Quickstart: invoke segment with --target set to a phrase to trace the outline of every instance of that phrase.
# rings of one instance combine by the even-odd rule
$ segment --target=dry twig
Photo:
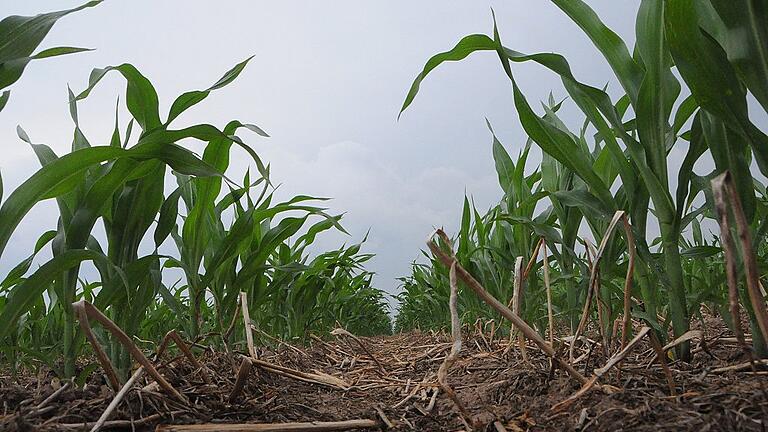
[[[142,365],[146,370],[164,390],[179,401],[186,402],[186,400],[155,368],[128,336],[115,324],[95,307],[88,302],[81,300],[71,305],[76,311],[81,326],[86,334],[90,334],[88,338],[96,352],[101,352],[104,356],[106,363],[102,362],[102,366],[110,373],[114,374],[112,366],[100,345],[93,335],[88,322],[88,318],[92,318],[99,322],[129,351],[136,361]],[[103,359],[99,356],[100,361]]]
[[[236,401],[242,391],[244,387],[251,370],[253,364],[251,359],[245,356],[243,356],[241,364],[236,377],[236,380],[229,397],[229,402],[232,403]]]
[[[549,344],[532,328],[521,318],[507,307],[486,291],[484,287],[470,274],[460,265],[460,264],[456,263],[456,270],[457,276],[485,302],[508,320],[517,328],[529,339],[533,341],[542,351],[550,357],[562,368],[570,375],[581,383],[586,383],[587,379],[567,362],[560,358]],[[443,252],[440,248],[433,240],[433,236],[438,235],[445,243],[450,243],[448,238],[444,231],[438,229],[433,235],[429,237],[427,245],[435,257],[437,257],[445,266],[450,267],[456,259]]]
[[[603,367],[595,369],[593,372],[594,375],[575,393],[566,399],[556,404],[552,408],[553,411],[562,411],[568,407],[579,398],[590,391],[597,383],[598,379],[607,373],[611,369],[622,361],[639,343],[646,334],[651,331],[650,327],[643,327],[631,341],[619,352],[609,359]]]
[[[632,233],[626,215],[623,211],[617,211],[610,222],[595,254],[592,265],[588,287],[587,297],[579,324],[575,333],[573,341],[569,348],[569,358],[573,362],[575,342],[584,330],[589,317],[589,312],[592,299],[592,294],[595,287],[598,275],[599,263],[611,237],[619,221],[624,220],[625,235],[627,236],[627,242],[630,255],[630,263],[625,283],[625,323],[629,316],[627,295],[631,295],[631,282],[634,263],[634,245]],[[601,333],[603,336],[603,343],[604,351],[608,349],[609,342],[606,338],[604,326],[601,321]],[[621,337],[625,340],[625,335]]]
[[[245,332],[248,350],[251,357],[255,359],[257,358],[257,356],[254,345],[252,331],[250,326],[251,322],[249,314],[248,305],[247,294],[244,292],[240,292],[240,301],[244,322]]]
[[[461,331],[461,326],[457,309],[457,289],[458,284],[456,274],[457,261],[454,259],[449,271],[450,288],[449,307],[451,318],[451,333],[453,342],[451,350],[448,356],[446,356],[438,371],[437,377],[440,387],[449,397],[454,403],[459,411],[463,421],[470,431],[473,429],[471,416],[462,403],[455,392],[447,382],[446,377],[451,366],[457,359],[462,346]]]
[[[144,367],[142,366],[137,369],[123,386],[110,403],[97,421],[91,429],[90,432],[96,432],[103,427],[106,422],[123,399],[133,387],[136,382],[144,375]]]
[[[211,383],[210,375],[207,367],[200,363],[198,359],[194,356],[189,347],[181,338],[175,330],[171,330],[163,338],[156,354],[156,359],[159,359],[167,348],[170,342],[173,341],[179,349],[195,368],[199,370],[207,384]]]
[[[386,370],[383,366],[371,352],[367,348],[359,338],[345,329],[340,327],[338,327],[331,331],[330,333],[335,336],[343,335],[352,339],[361,347],[368,357],[370,357],[376,364],[380,372],[385,375],[388,374]]]

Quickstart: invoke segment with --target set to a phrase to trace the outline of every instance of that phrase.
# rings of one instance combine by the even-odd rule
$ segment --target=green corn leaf
[[[572,189],[574,190],[558,191],[552,193],[563,205],[567,206],[576,207],[583,211],[585,215],[595,218],[609,218],[613,215],[613,211],[607,207],[595,196],[589,192],[583,189]]]
[[[690,119],[699,107],[695,97],[693,95],[689,95],[689,96],[685,98],[678,108],[675,114],[673,124],[673,131],[677,134],[679,133],[688,119]]]
[[[701,124],[704,138],[709,149],[718,171],[730,170],[734,180],[747,219],[751,221],[755,213],[756,202],[753,184],[753,177],[750,170],[751,160],[751,154],[746,140],[741,136],[728,128],[722,119],[704,111],[701,115]]]
[[[69,191],[58,189],[63,185],[73,189],[77,184],[68,183],[74,177],[79,175],[85,170],[101,162],[122,158],[130,158],[139,160],[158,159],[168,164],[174,169],[182,173],[198,175],[219,175],[215,169],[195,156],[191,152],[176,145],[167,143],[189,137],[208,136],[217,130],[211,126],[201,125],[178,131],[160,131],[147,135],[145,143],[129,150],[111,147],[95,147],[82,149],[63,156],[47,164],[23,183],[9,196],[0,209],[0,257],[13,231],[23,216],[39,201],[49,196],[54,189],[60,194]],[[94,197],[92,201],[102,206],[104,202]]]
[[[331,229],[335,227],[335,224],[340,222],[342,218],[342,214],[334,217],[331,219],[325,219],[312,225],[306,232],[305,234],[298,238],[293,247],[292,254],[297,255],[301,255],[306,247],[313,243],[318,234]]]
[[[234,189],[230,188],[230,192],[217,202],[214,210],[214,214],[216,218],[221,219],[221,216],[224,211],[236,203],[239,204],[239,200],[244,196],[253,185],[249,185],[242,188]],[[254,184],[257,184],[264,180],[260,179]]]
[[[10,90],[7,90],[0,93],[0,111],[4,110],[3,109],[6,105],[9,99],[10,94]]]
[[[182,236],[188,248],[187,255],[190,260],[190,265],[194,267],[199,265],[202,259],[205,241],[206,226],[212,223],[215,216],[215,200],[221,191],[221,179],[216,177],[195,179],[195,185],[196,197],[182,229]],[[203,161],[214,167],[221,172],[225,172],[229,165],[230,151],[232,145],[235,140],[231,138],[237,130],[245,125],[238,121],[233,121],[228,123],[223,132],[214,136],[210,139],[203,155]],[[261,167],[260,172],[264,170],[263,165],[257,155],[246,145],[238,139],[238,144],[251,151],[254,158]]]
[[[692,234],[693,240],[695,245],[703,245],[704,241],[703,240],[703,235],[701,227],[701,224],[698,219],[692,219]]]
[[[215,255],[211,257],[210,261],[206,260],[206,267],[210,269],[202,280],[201,286],[206,287],[210,282],[221,265],[237,256],[242,252],[242,248],[250,241],[254,228],[254,213],[256,209],[252,208],[236,219],[232,227],[216,250]]]
[[[504,147],[497,138],[488,120],[486,119],[487,125],[493,137],[492,152],[499,181],[499,183],[506,194],[510,194],[512,191],[512,176],[515,171],[515,167],[514,163]]]
[[[667,157],[666,138],[669,127],[668,120],[672,106],[680,91],[680,85],[671,73],[667,50],[665,43],[663,22],[664,16],[664,2],[657,0],[644,0],[640,6],[636,24],[637,50],[642,59],[645,70],[635,106],[638,135],[645,150],[648,163],[664,185],[668,184],[667,175]]]
[[[470,233],[471,217],[471,210],[468,198],[465,195],[463,205],[462,216],[460,226],[458,243],[457,252],[458,256],[467,256],[471,242]]]
[[[119,112],[120,100],[118,96],[115,108],[115,124],[112,135],[110,141],[110,146],[117,147],[122,147],[121,142],[119,124]]]
[[[552,225],[521,216],[503,215],[499,215],[496,220],[502,220],[510,222],[514,224],[522,224],[529,227],[539,236],[545,237],[550,244],[562,244],[563,240],[560,234]]]
[[[75,98],[79,100],[86,98],[92,90],[105,75],[111,71],[119,71],[127,81],[126,102],[128,109],[142,129],[146,132],[153,130],[163,125],[159,117],[158,104],[158,96],[156,91],[149,80],[136,69],[133,65],[125,63],[117,66],[109,66],[105,68],[96,68],[90,74],[88,87]]]
[[[698,259],[711,257],[722,253],[722,249],[720,247],[712,246],[707,246],[703,245],[701,246],[695,246],[685,249],[681,250],[681,256],[685,258]]]
[[[666,215],[674,214],[671,198],[650,168],[644,165],[645,157],[639,143],[626,133],[617,113],[607,94],[600,90],[580,83],[574,79],[567,62],[563,57],[556,54],[540,54],[526,55],[501,47],[499,54],[502,58],[517,62],[534,61],[552,70],[560,75],[569,93],[587,114],[595,110],[585,108],[585,101],[590,101],[611,124],[615,129],[623,134],[622,138],[629,146],[644,180],[654,192],[655,204]],[[408,94],[402,109],[407,108],[416,96],[420,84],[429,72],[433,70],[444,61],[461,60],[472,52],[480,50],[497,50],[497,44],[486,35],[471,35],[462,39],[453,50],[433,56],[427,63],[422,73],[417,77]],[[624,179],[628,183],[632,181],[632,170],[622,152],[614,140],[612,150]],[[576,147],[575,143],[568,145],[566,153],[559,150],[553,142],[545,151],[553,150],[553,156],[562,161],[564,156],[572,154],[570,149]],[[579,175],[586,175],[594,180],[600,178],[590,175],[586,160],[581,160]],[[518,106],[518,112],[527,117],[532,115],[530,108],[521,110]],[[527,105],[521,98],[522,94],[517,90],[516,104]],[[604,200],[608,200],[607,188],[601,188],[600,197]],[[542,142],[536,143],[546,145],[546,135],[537,134]],[[568,137],[559,131],[555,135]],[[511,72],[506,65],[505,69],[511,77]],[[532,122],[526,122],[531,127],[536,125]],[[540,132],[546,132],[547,129],[538,128]],[[572,160],[569,167],[573,170]],[[549,125],[550,130],[557,129]],[[596,187],[600,188],[599,184],[595,182]],[[599,126],[600,122],[594,122]],[[606,125],[604,130],[608,130]]]
[[[593,168],[606,185],[612,185],[618,175],[617,165],[613,156],[608,146],[604,146],[598,153],[593,162]]]
[[[0,313],[0,321],[7,324],[0,327],[0,339],[6,337],[14,324],[23,314],[27,312],[29,307],[48,287],[52,281],[70,269],[80,265],[84,261],[100,261],[111,266],[108,257],[93,251],[83,250],[70,250],[63,253],[44,264],[33,274],[22,283],[14,287],[10,294],[6,305]]]
[[[51,198],[55,198],[60,211],[60,215],[64,223],[68,224],[71,217],[71,210],[75,204],[74,199],[76,198],[69,192],[75,190],[85,177],[86,171],[82,172],[66,180],[41,197],[40,201]],[[19,138],[28,143],[32,148],[42,167],[58,159],[58,157],[52,149],[44,144],[36,144],[32,142],[28,135],[21,126],[17,126],[17,134]]]
[[[443,62],[462,60],[475,51],[486,51],[497,50],[497,43],[487,36],[477,34],[464,37],[451,51],[438,54],[429,59],[423,70],[414,81],[403,105],[401,113],[410,105],[418,92],[420,84],[427,75]],[[610,111],[614,109],[607,95],[599,90],[579,83],[574,79],[567,63],[563,57],[555,54],[536,54],[528,56],[508,49],[504,49],[504,54],[499,54],[513,61],[522,62],[531,60],[541,64],[559,74],[563,78],[565,85],[572,84],[571,88],[578,90],[586,96],[582,100],[587,96],[600,103],[603,108],[610,107]],[[563,152],[559,151],[553,142],[550,146],[556,153],[559,160],[563,159],[564,154],[571,151]],[[625,159],[622,167],[627,178],[631,171]],[[606,188],[602,189],[601,196],[607,200]],[[620,150],[616,150],[620,158],[625,158]],[[533,113],[529,108],[524,115],[528,116]],[[614,123],[620,123],[614,113]],[[516,102],[527,104],[517,97]],[[586,168],[586,164],[583,160],[581,165]],[[543,134],[537,134],[540,138],[544,138]],[[557,129],[550,125],[549,129]],[[528,122],[529,126],[533,127],[532,123]],[[563,136],[562,132],[555,134]],[[575,146],[569,144],[569,149]],[[580,174],[588,173],[583,170]],[[511,70],[507,73],[511,77]],[[546,129],[540,131],[545,133]]]
[[[123,148],[127,148],[129,140],[130,140],[132,132],[133,125],[135,121],[132,117],[129,121],[126,131],[126,135],[123,142],[122,146]]]
[[[667,217],[674,214],[674,208],[670,195],[657,176],[645,162],[645,155],[641,144],[626,132],[625,127],[619,119],[619,114],[606,93],[596,88],[585,85],[574,79],[566,59],[556,54],[537,54],[527,55],[502,47],[499,54],[506,73],[511,77],[511,70],[504,60],[519,62],[534,61],[557,73],[563,80],[564,86],[577,104],[603,135],[605,142],[618,165],[622,180],[629,185],[633,185],[636,170],[649,190],[653,192],[655,206]],[[628,148],[634,168],[629,163],[613,137],[614,132],[618,133]],[[572,152],[560,152],[556,147],[551,155],[576,172],[572,163],[564,163],[563,158]],[[581,152],[578,143],[574,142],[563,148],[572,148]],[[560,135],[572,140],[569,135],[550,125],[550,129],[558,130]],[[590,168],[576,173],[589,175]],[[586,169],[586,159],[578,163]],[[605,123],[606,121],[614,128],[613,133]],[[515,104],[527,105],[521,100]],[[518,88],[519,98],[524,97]],[[517,84],[513,83],[513,90]],[[549,152],[549,145],[545,152]]]
[[[83,203],[78,209],[75,214],[67,236],[67,243],[70,248],[81,248],[89,236],[94,224],[118,189],[122,188],[125,183],[133,178],[139,178],[151,172],[162,173],[163,169],[153,161],[141,163],[131,159],[124,159],[116,162],[107,174],[100,178],[91,186],[86,195]],[[217,171],[197,158],[187,150],[173,144],[156,145],[157,149],[155,155],[159,159],[166,161],[173,161],[175,170],[184,174],[207,175],[215,175]],[[149,218],[143,223],[147,227],[156,212],[154,210],[140,211],[145,202],[139,201],[135,196],[131,198],[131,209],[126,209],[126,213],[118,212],[118,217],[136,222],[142,216]],[[138,145],[131,151],[137,151],[147,149],[147,145]],[[156,188],[161,188],[158,192],[162,193],[162,180],[154,182]],[[154,178],[162,179],[162,175]]]
[[[698,24],[695,4],[695,0],[683,0],[681,1],[666,1],[667,8],[665,19],[667,39],[678,69],[701,106],[716,115],[727,119],[734,124],[738,123],[738,117],[746,114],[746,104],[743,91],[733,69],[728,62],[726,54],[715,41],[704,36]]]
[[[696,162],[704,153],[707,149],[707,145],[702,132],[700,113],[694,119],[689,148],[679,170],[676,196],[677,210],[677,220],[681,220],[686,207],[687,199],[689,192],[691,179],[694,174],[693,170]]]
[[[224,87],[236,79],[248,63],[254,57],[251,56],[228,71],[214,84],[206,90],[198,91],[193,91],[187,92],[179,96],[173,103],[170,109],[166,123],[166,126],[176,118],[185,111],[203,100],[209,95],[211,91]]]
[[[158,285],[158,291],[163,299],[163,300],[168,306],[176,315],[180,317],[184,316],[187,312],[186,308],[169,290],[163,283]]]
[[[268,257],[277,247],[281,243],[296,233],[303,225],[306,221],[307,217],[300,218],[288,217],[280,221],[276,227],[272,228],[265,233],[259,245],[258,252],[250,256],[243,265],[235,281],[235,286],[241,287],[246,283],[256,277],[258,273],[264,269],[264,265]]]
[[[178,204],[182,189],[177,187],[163,202],[158,218],[157,227],[154,234],[155,247],[158,248],[170,234],[175,227],[178,214]]]
[[[60,47],[51,48],[44,50],[30,57],[33,60],[53,57],[70,54],[89,51],[93,51],[93,49],[77,47],[68,47],[64,46]]]
[[[667,12],[665,18],[666,35],[678,70],[702,108],[708,112],[722,119],[725,125],[746,140],[752,149],[762,173],[768,173],[768,137],[753,125],[748,116],[746,92],[740,81],[723,48],[710,36],[702,32],[696,17],[696,0],[666,0]],[[723,144],[711,142],[710,146]]]
[[[604,24],[593,10],[582,0],[552,0],[552,2],[570,17],[586,34],[607,60],[633,104],[637,101],[643,76],[643,72],[640,66],[635,62],[621,38]]]
[[[697,218],[708,211],[712,206],[708,204],[694,210],[682,217],[680,225],[680,231],[686,229],[689,224],[696,222]]]
[[[91,363],[83,368],[78,375],[74,380],[76,385],[81,388],[84,386],[88,379],[90,379],[93,373],[94,373],[102,367],[99,363]]]
[[[71,13],[98,5],[102,0],[91,1],[73,9],[47,13],[31,17],[15,16],[9,16],[0,21],[0,63],[4,63],[10,60],[29,56],[43,40],[57,20]]]
[[[544,121],[534,113],[527,100],[520,90],[510,68],[507,55],[502,46],[495,23],[494,24],[494,35],[495,43],[505,71],[512,84],[515,104],[519,118],[528,136],[536,142],[541,148],[577,174],[586,182],[605,206],[611,208],[615,207],[612,196],[608,188],[592,169],[592,165],[588,155],[584,153],[580,146],[567,134],[548,122]]]
[[[0,209],[0,255],[1,255],[13,231],[24,216],[36,203],[47,196],[53,190],[94,164],[119,157],[124,155],[125,151],[120,149],[94,147],[71,153],[55,160],[44,166],[18,187],[6,200]]]
[[[765,0],[711,0],[712,4],[725,25],[727,31],[722,32],[725,37],[724,46],[728,58],[747,87],[766,111],[768,111],[768,5]]]
[[[413,101],[420,88],[421,83],[431,71],[444,62],[449,61],[458,61],[462,60],[474,52],[484,50],[488,51],[496,49],[493,41],[485,35],[477,34],[464,37],[455,47],[448,51],[435,55],[428,60],[420,74],[416,77],[409,90],[399,113],[398,118]]]
[[[269,136],[264,130],[257,126],[252,124],[241,124],[241,127],[243,127],[263,137],[267,137],[268,138]]]
[[[32,54],[46,36],[58,19],[70,14],[99,4],[102,0],[92,1],[72,9],[42,14],[31,17],[17,16],[9,16],[0,21],[0,89],[10,86],[20,78],[28,63],[33,60],[86,51],[88,49],[71,47],[60,47],[47,49],[35,55]],[[10,93],[6,90],[0,97],[0,112],[9,99]]]
[[[527,160],[533,141],[529,139],[518,158],[517,164],[513,173],[513,179],[512,183],[515,201],[524,202],[532,194],[531,190],[534,189],[534,185],[538,182],[540,173],[537,171],[533,173],[530,177],[525,177],[525,170]],[[533,211],[532,207],[529,211]]]
[[[104,288],[100,291],[94,302],[97,307],[104,308],[110,305],[124,305],[129,309],[134,309],[131,303],[142,302],[153,299],[155,295],[154,291],[147,295],[142,295],[136,290],[147,278],[153,266],[159,268],[159,260],[167,256],[156,254],[150,254],[132,261],[125,266],[120,273],[116,274],[114,278],[102,276],[103,280],[109,282],[114,282],[109,284],[105,284]],[[143,310],[145,308],[140,305],[136,305],[135,309]]]
[[[79,123],[77,107],[77,102],[71,90],[68,85],[68,87],[70,114],[72,119],[75,125],[74,135],[72,145],[72,151],[74,151],[91,146],[84,134],[80,128]]]
[[[58,232],[52,230],[44,233],[37,240],[33,253],[10,271],[2,282],[0,282],[0,293],[19,281],[18,280],[28,271],[32,264],[34,259],[41,249],[51,242]]]

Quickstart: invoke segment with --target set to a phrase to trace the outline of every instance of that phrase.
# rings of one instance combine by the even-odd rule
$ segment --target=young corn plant
[[[525,170],[530,148],[530,142],[514,161],[499,140],[493,135],[492,151],[499,180],[504,195],[500,203],[481,216],[471,201],[465,197],[459,232],[454,240],[456,244],[456,256],[462,266],[470,271],[497,298],[511,300],[514,292],[515,263],[519,256],[525,263],[529,262],[539,240],[543,238],[551,245],[550,250],[553,254],[553,260],[560,260],[561,254],[554,246],[563,244],[561,236],[552,226],[556,218],[549,208],[537,215],[537,209],[547,194],[542,188],[541,172],[537,170],[526,175]],[[413,263],[410,277],[400,278],[404,292],[398,296],[401,304],[396,326],[399,330],[411,328],[445,328],[450,322],[447,305],[450,289],[447,269],[425,254],[430,260],[429,265]],[[521,310],[524,316],[540,324],[546,313],[542,306],[546,304],[544,291],[540,282],[538,271],[541,264],[535,261],[526,281]],[[480,318],[499,321],[500,316],[487,308],[481,300],[469,292],[460,291],[458,301],[463,321],[471,323]],[[573,248],[563,248],[572,255]]]
[[[747,214],[753,216],[754,197],[747,155],[750,145],[764,171],[765,135],[751,123],[747,113],[745,87],[761,89],[762,84],[754,77],[765,71],[764,40],[766,20],[753,21],[766,11],[754,1],[739,2],[749,10],[743,17],[736,17],[736,7],[719,2],[643,0],[639,8],[636,25],[636,43],[633,56],[621,38],[603,24],[593,10],[581,0],[553,0],[554,4],[570,17],[590,39],[611,67],[625,95],[615,105],[603,90],[582,83],[575,78],[566,59],[558,54],[546,53],[527,55],[503,46],[496,24],[492,36],[478,34],[465,37],[452,50],[433,56],[414,82],[403,105],[403,111],[411,104],[424,78],[442,62],[462,60],[475,51],[489,51],[497,54],[511,83],[515,106],[526,134],[547,154],[569,169],[585,183],[589,200],[608,210],[627,209],[638,236],[638,250],[646,263],[640,267],[640,276],[651,275],[659,280],[667,293],[670,317],[675,337],[688,330],[690,313],[685,288],[679,241],[685,228],[687,204],[699,190],[692,188],[693,165],[708,148],[718,164],[718,169],[739,167],[742,178],[736,182],[745,187],[742,192]],[[608,154],[620,182],[620,190],[615,198],[611,192],[611,185],[590,164],[588,154],[573,137],[536,115],[515,78],[512,63],[534,62],[559,75],[567,92],[595,129]],[[671,190],[667,156],[671,148],[688,138],[687,154],[677,179],[677,190]],[[650,209],[660,230],[660,259],[656,259],[645,246]],[[734,29],[749,34],[750,46],[749,60],[735,53],[737,42],[727,39],[738,33]],[[671,71],[676,65],[693,94],[679,103],[682,85]],[[693,130],[701,128],[703,133],[688,133],[681,131],[700,106],[703,111],[693,120]],[[688,344],[681,344],[677,353],[686,359],[689,355]],[[627,107],[631,107],[635,118],[623,119]],[[720,37],[732,53],[717,44],[714,35]],[[727,79],[717,82],[722,72]],[[586,208],[589,202],[578,204]]]
[[[71,377],[76,373],[75,360],[85,344],[75,327],[72,304],[81,299],[93,304],[137,343],[152,346],[170,330],[183,329],[191,339],[220,333],[225,348],[240,310],[237,300],[244,291],[255,320],[250,323],[269,337],[300,338],[341,325],[359,334],[388,333],[391,329],[384,292],[372,287],[373,274],[363,268],[372,255],[362,253],[358,244],[314,256],[308,252],[318,234],[334,228],[346,233],[339,223],[341,216],[330,216],[316,203],[325,200],[302,195],[274,204],[268,166],[235,133],[244,128],[264,137],[268,135],[257,126],[232,120],[222,130],[206,123],[173,130],[172,123],[183,113],[238,77],[250,58],[233,67],[208,89],[186,92],[174,100],[167,115],[161,119],[158,94],[148,79],[129,63],[92,70],[87,89],[76,95],[70,89],[69,102],[74,131],[70,153],[60,157],[47,145],[35,143],[24,130],[18,127],[19,138],[30,144],[42,167],[3,201],[0,193],[0,257],[20,221],[40,201],[55,198],[59,213],[57,228],[41,235],[32,254],[0,280],[0,319],[6,324],[0,330],[0,353],[14,367],[32,360],[46,364],[60,376]],[[79,48],[59,47],[32,54],[59,17],[99,4],[94,0],[78,8],[30,17],[8,17],[0,22],[0,90],[17,81],[30,60],[83,51]],[[116,115],[114,132],[104,145],[92,145],[80,127],[77,102],[85,100],[104,76],[116,71],[128,82],[124,100],[131,118],[124,129]],[[234,144],[243,148],[252,158],[260,175],[253,182],[248,171],[241,187],[225,177]],[[95,328],[96,338],[107,344],[109,357],[124,379],[132,368],[128,351],[103,329]],[[190,138],[206,144],[202,157],[176,143]],[[92,262],[101,277],[95,282],[87,282],[81,267],[86,260]],[[182,269],[183,277],[168,288],[162,275],[173,268]],[[179,256],[168,256],[159,252],[169,236],[175,241]],[[53,258],[33,270],[38,253],[50,246]],[[170,172],[176,176],[178,187],[166,195],[166,177]],[[0,94],[0,111],[10,97],[7,90]],[[87,378],[90,366],[79,373]],[[225,180],[230,191],[222,191]],[[257,197],[250,192],[260,187]]]
[[[268,183],[264,181],[264,187],[256,200],[252,199],[249,191],[252,185],[232,192],[212,207],[208,224],[200,227],[195,234],[196,238],[205,238],[205,245],[199,253],[203,271],[199,276],[192,250],[196,242],[185,235],[194,231],[189,229],[190,224],[198,222],[189,217],[200,204],[201,193],[189,194],[192,189],[180,186],[182,199],[189,210],[180,234],[174,234],[181,258],[177,264],[184,270],[190,291],[190,310],[187,315],[191,317],[189,328],[192,334],[199,332],[201,302],[206,291],[212,296],[217,314],[217,330],[224,335],[227,324],[240,313],[238,306],[239,292],[246,292],[249,307],[253,309],[264,301],[269,293],[268,286],[272,280],[274,265],[271,261],[275,255],[285,250],[285,241],[297,234],[307,223],[310,215],[320,215],[324,220],[309,227],[303,238],[309,245],[318,232],[337,226],[339,217],[327,216],[320,207],[308,204],[319,199],[307,196],[298,196],[284,202],[272,204],[273,194],[265,194]],[[231,225],[225,229],[221,216],[230,207],[234,216]],[[286,263],[286,268],[293,272],[303,272],[303,267],[293,265],[301,260]],[[277,221],[282,214],[300,214],[302,217],[286,216]]]
[[[587,294],[588,269],[585,260],[575,253],[581,221],[586,219],[597,239],[601,238],[609,214],[598,205],[584,216],[581,209],[575,204],[586,188],[565,168],[555,160],[545,158],[542,170],[547,169],[548,177],[544,177],[538,170],[527,176],[523,174],[531,145],[526,146],[516,160],[512,159],[494,134],[493,153],[500,184],[505,192],[502,202],[482,217],[466,199],[459,232],[456,239],[458,259],[495,297],[509,299],[513,296],[515,260],[519,257],[530,264],[524,284],[520,314],[540,329],[546,328],[547,311],[546,293],[540,283],[541,260],[531,260],[533,252],[538,255],[537,244],[541,239],[545,240],[555,301],[553,308],[560,315],[565,315],[575,328]],[[398,331],[413,328],[445,328],[450,320],[446,304],[449,293],[447,269],[432,259],[429,264],[414,264],[411,276],[401,279],[404,291],[399,297],[401,307],[396,324]],[[621,239],[613,236],[604,254],[601,303],[607,311],[607,323],[611,323],[622,308],[622,284],[617,282],[626,272],[626,261],[620,262],[626,247]],[[464,322],[472,323],[479,318],[496,320],[500,318],[469,292],[459,292],[459,305]],[[545,120],[570,134],[555,113],[560,105],[550,101]],[[605,167],[605,151],[599,147],[590,154],[590,161],[596,168]],[[537,207],[541,207],[548,197],[553,205],[536,215]],[[577,139],[587,149],[583,131]],[[614,175],[610,169],[602,169],[601,173],[607,176]]]
[[[360,253],[361,243],[320,254],[311,259],[302,253],[306,239],[305,234],[292,247],[285,243],[270,259],[272,269],[271,280],[266,286],[266,294],[256,308],[259,328],[270,334],[279,335],[287,339],[304,338],[311,333],[327,332],[339,323],[347,330],[359,335],[388,334],[391,330],[383,293],[371,287],[373,274],[364,270],[363,265],[374,256]]]
[[[195,176],[221,176],[221,170],[175,143],[180,140],[192,138],[208,143],[208,147],[218,147],[222,140],[239,140],[210,125],[201,124],[178,130],[170,129],[170,123],[183,112],[205,98],[209,92],[230,83],[244,68],[246,61],[229,71],[211,89],[183,94],[173,104],[165,122],[160,119],[157,93],[149,81],[134,66],[127,64],[93,70],[88,88],[77,96],[70,92],[70,110],[75,126],[72,153],[59,157],[44,144],[33,144],[24,131],[19,130],[20,137],[31,144],[43,167],[11,194],[0,209],[0,218],[4,223],[0,238],[0,246],[4,246],[21,218],[38,200],[56,198],[60,214],[57,233],[52,243],[53,258],[25,280],[11,289],[2,317],[13,323],[27,311],[29,306],[45,289],[47,283],[52,281],[66,320],[63,332],[64,376],[74,374],[76,335],[73,316],[68,306],[76,300],[78,275],[82,261],[92,260],[102,277],[102,286],[94,301],[97,307],[110,310],[112,319],[130,335],[135,334],[146,307],[153,299],[160,280],[161,256],[156,253],[142,255],[139,249],[150,228],[154,224],[163,203],[165,174],[169,167],[178,173]],[[126,102],[132,117],[123,140],[117,123],[109,145],[92,146],[79,127],[77,101],[86,98],[103,76],[112,71],[119,72],[127,81]],[[120,370],[126,373],[130,366],[129,354],[113,340],[110,354]],[[103,248],[94,234],[94,228],[99,219],[104,223],[107,245]],[[138,140],[130,146],[131,131],[135,123],[141,130]]]
[[[562,254],[555,254],[556,265],[562,273],[566,296],[566,314],[572,331],[575,330],[588,289],[584,276],[589,274],[586,260],[578,258],[576,254],[577,243],[584,242],[579,236],[579,230],[585,221],[595,241],[601,241],[609,222],[613,215],[610,209],[589,193],[588,185],[571,169],[544,151],[541,165],[543,190],[552,206],[552,211],[556,218],[556,226],[562,239]],[[613,184],[619,173],[612,161],[610,147],[604,144],[597,133],[591,141],[588,133],[592,124],[587,118],[578,132],[571,131],[559,117],[558,112],[563,102],[555,103],[551,94],[548,103],[543,105],[545,113],[540,119],[570,137],[583,153],[585,161],[590,164],[595,174],[607,185]],[[598,301],[605,305],[609,311],[621,309],[613,307],[612,298],[616,291],[615,286],[607,282],[613,277],[620,277],[625,274],[619,262],[627,247],[620,237],[612,237],[608,241],[600,263],[600,271],[602,275]],[[617,207],[621,207],[625,200],[624,191],[620,187],[613,198]],[[644,295],[646,309],[655,310],[655,302],[648,295]],[[550,250],[557,243],[549,239]],[[577,275],[581,275],[582,281],[577,285]]]

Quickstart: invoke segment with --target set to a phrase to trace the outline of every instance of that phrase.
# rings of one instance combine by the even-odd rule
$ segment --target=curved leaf
[[[206,90],[191,91],[183,94],[176,98],[171,107],[165,125],[169,124],[181,114],[185,111],[203,100],[209,95],[211,91],[224,87],[236,79],[248,63],[254,57],[252,56],[238,64],[224,74],[219,80]]]
[[[102,254],[92,251],[82,250],[70,250],[63,253],[44,264],[33,274],[23,282],[12,289],[7,302],[0,315],[0,322],[5,323],[0,328],[0,339],[7,336],[16,321],[27,312],[29,307],[50,285],[52,281],[70,269],[80,265],[84,261],[100,261],[111,266],[108,258]]]
[[[488,36],[480,34],[474,34],[462,38],[456,46],[450,50],[433,56],[428,60],[423,69],[415,79],[408,92],[398,115],[398,119],[402,113],[413,101],[419,90],[421,83],[431,71],[444,62],[449,61],[460,61],[476,51],[490,51],[495,50],[495,44]]]

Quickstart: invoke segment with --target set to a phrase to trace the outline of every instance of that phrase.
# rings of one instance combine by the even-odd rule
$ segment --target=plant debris
[[[272,367],[253,366],[235,393],[238,372],[227,355],[209,350],[196,354],[206,369],[197,368],[181,353],[169,361],[155,361],[158,370],[188,402],[182,402],[163,392],[151,377],[143,374],[99,430],[216,430],[216,424],[229,424],[228,430],[379,430],[459,431],[467,428],[453,401],[439,389],[438,370],[452,348],[451,336],[443,333],[413,332],[362,339],[352,345],[347,337],[329,341],[314,337],[309,347],[293,347],[281,342],[276,348],[256,347],[259,362]],[[624,359],[601,377],[601,382],[617,388],[613,394],[593,390],[577,399],[564,412],[551,409],[577,391],[580,383],[550,366],[550,358],[530,343],[524,360],[514,338],[481,332],[482,326],[465,326],[462,351],[451,368],[447,381],[479,430],[505,431],[553,431],[674,430],[679,431],[764,430],[768,409],[765,378],[768,372],[763,364],[727,369],[745,362],[745,354],[717,318],[707,319],[707,332],[695,350],[691,364],[671,359],[668,365],[674,376],[677,396],[670,396],[667,378],[647,337],[642,340]],[[84,386],[61,382],[50,373],[0,376],[0,431],[90,431],[115,397],[102,371],[91,374]],[[589,376],[610,360],[595,349],[589,358],[573,365]],[[281,371],[301,371],[308,376],[321,376],[350,384],[346,389],[309,381]],[[560,350],[567,350],[567,342],[560,342]],[[200,426],[185,429],[178,426],[193,424]],[[576,349],[593,349],[585,345]]]

